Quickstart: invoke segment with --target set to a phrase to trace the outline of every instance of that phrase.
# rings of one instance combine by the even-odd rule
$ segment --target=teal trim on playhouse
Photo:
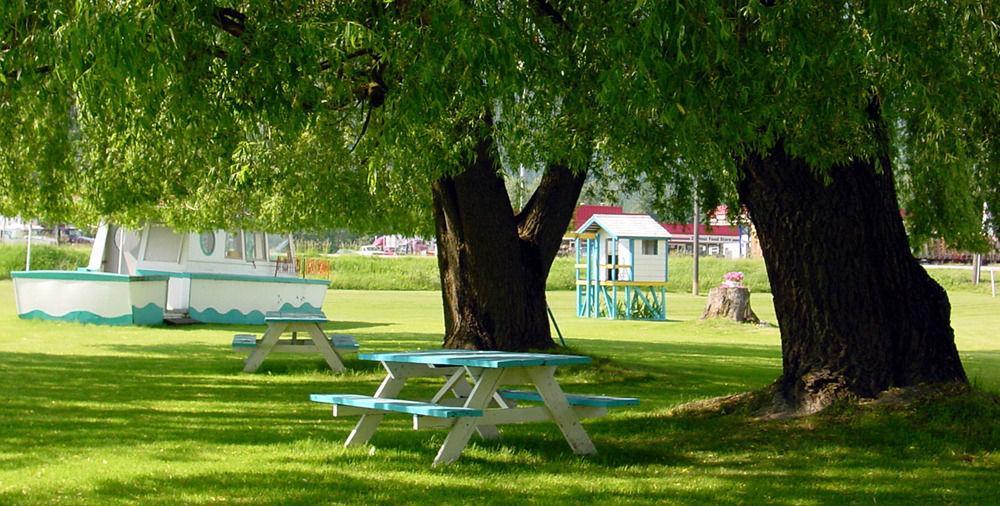
[[[300,278],[294,277],[245,275],[239,274],[203,273],[162,271],[142,269],[137,271],[144,275],[148,275],[192,279],[218,280],[223,281],[240,281],[297,284],[318,284],[329,286],[330,282],[326,280]]]
[[[19,314],[19,318],[52,321],[64,321],[90,324],[116,326],[139,325],[158,325],[163,323],[163,308],[155,304],[151,303],[141,308],[133,306],[131,313],[117,316],[102,316],[89,311],[74,311],[61,315],[51,315],[40,310],[33,310],[26,313]]]
[[[11,278],[32,279],[47,279],[70,280],[93,281],[120,282],[163,281],[168,280],[168,276],[151,274],[147,275],[134,276],[123,274],[87,271],[36,270],[38,271],[15,271],[11,272]]]
[[[197,321],[207,323],[230,324],[264,324],[266,315],[263,311],[253,310],[248,313],[244,313],[236,309],[232,309],[223,313],[216,309],[211,307],[200,309],[191,307],[188,309],[189,317]],[[308,303],[305,303],[299,306],[295,306],[289,303],[284,303],[278,311],[284,312],[307,313],[315,313],[322,314],[322,310]]]

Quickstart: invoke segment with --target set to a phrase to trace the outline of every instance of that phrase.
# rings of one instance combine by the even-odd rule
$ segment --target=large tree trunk
[[[537,190],[521,212],[515,216],[503,179],[499,175],[491,140],[486,138],[477,145],[474,158],[461,174],[437,180],[432,186],[439,263],[444,307],[445,329],[444,347],[449,348],[482,349],[515,351],[553,347],[546,309],[545,282],[580,193],[585,177],[585,173],[575,173],[561,165],[549,166]]]
[[[777,384],[778,393],[789,406],[809,413],[821,409],[834,399],[848,395],[870,398],[889,388],[936,382],[966,381],[950,325],[950,306],[945,291],[932,280],[911,254],[900,215],[889,157],[883,156],[880,169],[871,161],[854,161],[830,168],[828,185],[805,161],[787,155],[781,142],[766,155],[750,155],[740,161],[741,181],[737,188],[758,233],[772,289],[782,339],[783,373]]]

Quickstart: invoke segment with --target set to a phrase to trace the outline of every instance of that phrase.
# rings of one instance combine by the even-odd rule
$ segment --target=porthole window
[[[209,231],[205,232],[202,232],[199,237],[201,250],[205,256],[210,256],[214,253],[215,245],[216,240],[214,231]]]

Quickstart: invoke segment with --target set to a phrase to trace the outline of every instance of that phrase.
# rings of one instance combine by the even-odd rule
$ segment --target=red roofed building
[[[728,224],[726,206],[720,206],[712,212],[710,225],[699,225],[699,244],[702,255],[706,255],[735,258],[748,256],[750,238],[748,229]],[[685,224],[671,223],[660,223],[664,228],[671,233],[670,249],[690,254],[693,249],[693,225],[689,223]],[[575,211],[573,225],[574,229],[580,226],[596,214],[626,214],[621,206],[593,205],[579,205]]]
[[[574,231],[585,223],[595,214],[624,214],[622,207],[618,206],[598,205],[579,205],[575,210],[572,228]]]

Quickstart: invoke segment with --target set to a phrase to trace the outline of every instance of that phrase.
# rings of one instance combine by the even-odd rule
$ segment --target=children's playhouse
[[[577,317],[662,320],[666,320],[666,286],[668,279],[668,256],[670,233],[649,215],[620,215],[594,214],[573,234],[576,256],[576,287]]]
[[[267,311],[317,312],[322,307],[328,281],[297,278],[291,236],[238,230],[179,233],[165,226],[150,223],[137,231],[102,223],[96,235],[88,266],[74,271],[34,271],[13,273],[18,314],[23,318],[67,320],[106,324],[159,324],[165,315],[185,316],[198,322],[256,324],[263,323]]]

